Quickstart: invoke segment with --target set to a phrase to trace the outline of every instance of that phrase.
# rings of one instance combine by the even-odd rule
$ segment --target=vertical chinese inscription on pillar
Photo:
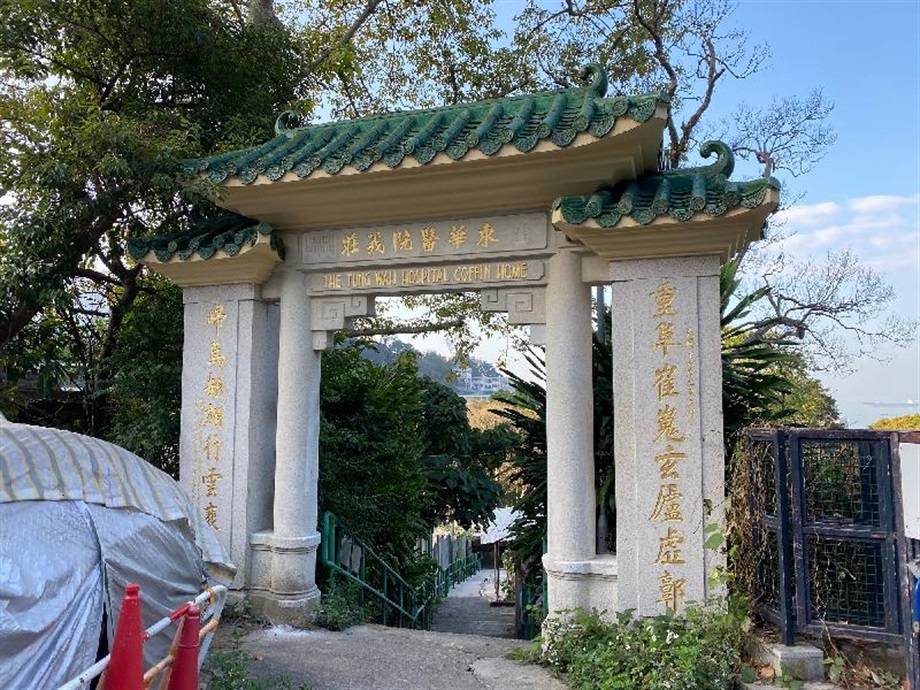
[[[225,383],[224,369],[227,361],[221,347],[221,331],[227,316],[224,306],[218,302],[206,316],[206,324],[211,330],[213,339],[209,343],[205,382],[196,400],[196,424],[199,432],[196,436],[195,467],[197,494],[204,488],[204,500],[203,511],[206,522],[215,530],[219,530],[219,510],[215,500],[218,496],[218,487],[224,476],[221,471],[221,447],[223,443]]]
[[[653,379],[649,384],[653,392],[657,407],[652,428],[652,450],[658,473],[657,491],[648,520],[656,526],[657,542],[648,552],[656,554],[651,564],[656,570],[658,598],[657,603],[676,614],[683,599],[687,582],[683,569],[687,562],[682,554],[684,542],[681,479],[681,464],[687,460],[686,446],[687,438],[679,412],[681,405],[692,392],[687,389],[691,382],[691,372],[686,356],[691,350],[690,334],[685,341],[679,338],[675,321],[679,316],[675,306],[679,292],[669,280],[663,280],[658,287],[649,294],[654,308],[654,341],[652,348],[658,357]]]

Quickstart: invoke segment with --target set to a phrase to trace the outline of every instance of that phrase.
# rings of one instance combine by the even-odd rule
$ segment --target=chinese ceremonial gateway
[[[733,158],[726,144],[707,141],[700,154],[716,161],[703,167],[661,171],[657,163],[669,106],[662,94],[608,98],[606,73],[589,65],[583,87],[302,127],[289,112],[279,117],[274,138],[260,146],[189,163],[188,174],[216,183],[226,215],[197,223],[183,234],[129,241],[132,256],[184,287],[185,323],[180,479],[239,567],[235,586],[271,619],[301,623],[320,598],[316,583],[320,356],[353,317],[373,314],[376,296],[453,291],[478,291],[485,310],[507,313],[511,323],[531,325],[531,339],[547,348],[548,542],[545,558],[550,612],[579,607],[611,611],[635,608],[642,616],[677,610],[710,594],[709,578],[723,557],[704,546],[709,530],[721,525],[724,498],[719,306],[719,263],[757,238],[778,204],[779,187],[774,179],[732,182]],[[596,554],[593,456],[590,289],[594,285],[612,285],[617,553]]]

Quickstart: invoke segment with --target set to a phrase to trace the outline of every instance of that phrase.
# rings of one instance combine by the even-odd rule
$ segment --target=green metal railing
[[[455,560],[445,568],[439,568],[434,578],[423,586],[415,588],[408,584],[399,573],[362,540],[349,534],[333,514],[326,511],[323,517],[322,540],[320,550],[321,561],[331,571],[359,585],[359,602],[363,606],[368,595],[376,599],[382,607],[382,621],[384,625],[428,629],[437,599],[446,596],[451,587],[477,572],[480,566],[480,556],[474,555]]]
[[[482,566],[482,554],[477,554],[473,553],[466,557],[458,558],[453,561],[445,568],[440,568],[435,579],[435,588],[440,597],[446,597],[449,591],[454,585],[464,581],[479,571]]]
[[[541,564],[531,563],[524,570],[521,584],[520,615],[518,630],[519,637],[523,639],[533,639],[541,632],[542,622],[546,617],[548,610],[547,579],[546,573]],[[546,554],[546,538],[544,537],[541,551]]]

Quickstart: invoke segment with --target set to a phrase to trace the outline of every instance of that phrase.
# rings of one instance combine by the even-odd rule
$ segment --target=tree
[[[426,517],[430,525],[456,522],[462,527],[484,526],[493,519],[495,510],[503,499],[503,488],[495,477],[507,454],[517,439],[505,426],[485,430],[475,429],[470,426],[466,401],[444,385],[428,379],[423,380],[421,429],[426,447],[423,463],[428,477]]]
[[[430,529],[423,516],[427,478],[422,462],[426,444],[419,425],[422,412],[421,389],[412,355],[403,356],[393,364],[377,365],[361,357],[359,345],[326,351],[322,365],[319,500],[321,510],[329,510],[343,520],[351,532],[359,536],[391,562],[402,563],[411,557],[417,539],[429,535]]]
[[[920,430],[920,414],[909,414],[895,417],[884,417],[869,425],[868,429],[879,430]]]
[[[842,428],[842,420],[836,401],[822,383],[808,372],[804,360],[798,355],[789,361],[779,365],[780,376],[785,379],[790,390],[783,395],[782,403],[776,409],[777,415],[783,425],[788,426],[817,429]]]
[[[142,267],[125,260],[124,248],[126,236],[175,232],[187,227],[193,202],[206,214],[207,202],[177,180],[178,160],[267,139],[277,112],[292,103],[306,104],[300,91],[302,46],[289,31],[269,23],[250,24],[237,17],[225,4],[203,0],[140,0],[128,3],[88,0],[61,3],[47,0],[6,3],[0,35],[0,191],[5,195],[0,210],[0,365],[5,381],[36,373],[50,384],[78,378],[86,406],[84,431],[99,435],[107,426],[108,405],[105,392],[113,375],[111,362],[126,315],[143,289]],[[48,353],[42,340],[52,333],[56,351]]]
[[[902,347],[910,345],[917,331],[918,319],[889,313],[888,308],[895,296],[892,286],[870,268],[863,264],[855,253],[847,249],[829,252],[823,260],[790,258],[783,255],[770,255],[767,247],[768,257],[755,257],[750,262],[759,269],[761,276],[747,278],[749,284],[759,284],[770,289],[752,312],[753,318],[762,324],[757,332],[758,336],[783,341],[795,341],[799,353],[812,370],[852,373],[854,362],[863,357],[880,359],[883,345],[890,344]]]
[[[485,432],[469,428],[464,400],[441,384],[418,375],[416,356],[406,352],[393,362],[378,364],[362,356],[363,343],[352,343],[326,352],[322,366],[319,496],[321,509],[331,511],[347,525],[351,533],[361,538],[390,562],[413,569],[417,563],[416,544],[442,522],[454,520],[466,528],[489,521],[502,496],[502,489],[492,476],[515,439],[504,428]]]
[[[150,276],[141,283],[142,291],[126,316],[111,362],[113,374],[106,393],[111,402],[111,419],[105,435],[108,440],[130,449],[159,468],[178,478],[181,399],[181,376],[184,327],[181,290],[160,277]]]

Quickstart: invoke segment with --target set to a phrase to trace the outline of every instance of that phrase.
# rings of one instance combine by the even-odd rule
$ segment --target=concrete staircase
[[[452,588],[448,596],[441,603],[431,629],[434,632],[455,633],[507,638],[515,638],[514,607],[495,605],[495,575],[493,570],[480,570],[478,573]]]

